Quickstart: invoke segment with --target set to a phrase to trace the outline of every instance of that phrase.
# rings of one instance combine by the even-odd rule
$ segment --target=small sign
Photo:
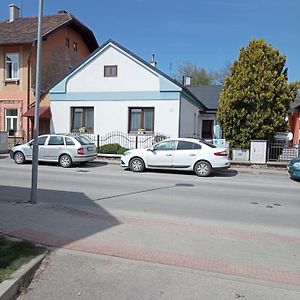
[[[293,139],[293,133],[289,132],[277,132],[274,136],[274,137],[276,140],[285,141],[289,141]]]
[[[213,139],[213,145],[217,146],[220,147],[218,146],[226,147],[227,146],[226,143],[225,139]]]

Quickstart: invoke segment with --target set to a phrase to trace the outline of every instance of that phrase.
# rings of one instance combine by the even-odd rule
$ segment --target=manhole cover
[[[249,203],[256,205],[259,203],[257,202],[253,202],[255,201]]]

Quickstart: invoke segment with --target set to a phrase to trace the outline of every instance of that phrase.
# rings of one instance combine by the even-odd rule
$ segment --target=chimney
[[[184,86],[192,85],[191,84],[191,76],[185,76],[184,79]]]
[[[20,8],[18,7],[14,4],[10,4],[9,7],[9,22],[13,22],[14,21],[20,17]]]
[[[156,67],[157,63],[155,60],[155,54],[152,55],[152,61],[151,59],[150,64],[154,67]]]

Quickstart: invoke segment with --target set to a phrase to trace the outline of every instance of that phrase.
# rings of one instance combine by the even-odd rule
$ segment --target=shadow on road
[[[0,232],[13,236],[29,240],[34,242],[57,247],[61,247],[70,243],[78,241],[120,224],[120,222],[107,212],[105,209],[98,205],[83,193],[73,192],[68,192],[56,190],[38,189],[37,196],[38,204],[31,204],[28,202],[30,198],[30,189],[28,188],[6,186],[0,185]]]
[[[195,173],[191,171],[172,170],[168,169],[169,170],[153,169],[147,169],[147,170],[143,172],[152,173],[158,173],[165,174],[163,173],[169,174],[188,175],[197,177]],[[230,170],[215,171],[208,177],[232,177],[238,175],[238,173],[236,170],[228,169]],[[125,171],[127,171],[131,172],[131,170],[129,169],[125,169]]]

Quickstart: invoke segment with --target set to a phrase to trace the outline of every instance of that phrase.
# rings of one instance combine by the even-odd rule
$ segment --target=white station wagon
[[[62,167],[66,168],[71,166],[77,163],[85,163],[94,160],[96,157],[96,148],[94,143],[87,136],[81,135],[72,135],[50,134],[45,135],[38,136],[38,143],[39,147],[38,160],[48,162],[58,162]],[[21,164],[27,161],[32,161],[33,145],[33,139],[27,143],[13,147],[10,152],[10,156],[17,164]]]
[[[220,148],[203,140],[201,140],[190,138],[178,138],[174,139],[168,139],[156,144],[150,148],[144,149],[135,149],[126,151],[121,158],[121,166],[125,168],[129,168],[134,172],[142,172],[145,168],[154,169],[170,169],[177,170],[194,171],[198,176],[203,177],[209,176],[214,170],[228,169],[230,166],[230,161],[228,158],[228,152],[226,148]]]

